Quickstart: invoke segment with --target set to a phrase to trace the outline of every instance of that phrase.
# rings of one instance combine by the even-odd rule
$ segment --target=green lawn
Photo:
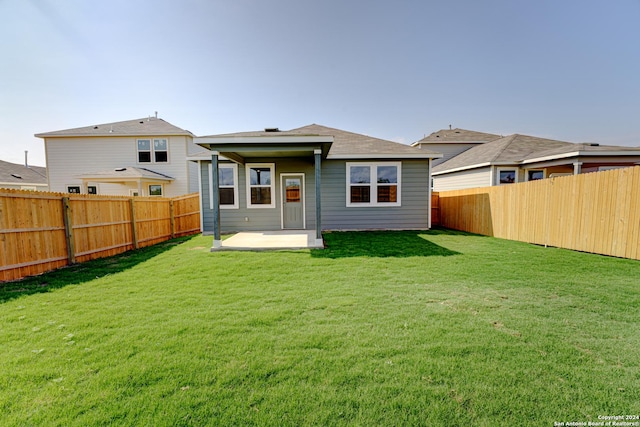
[[[174,425],[209,425],[512,426],[597,421],[599,416],[640,414],[640,263],[448,231],[423,232],[326,233],[327,250],[262,252],[209,252],[211,237],[193,237],[74,267],[16,283],[0,285],[0,422],[3,426]]]

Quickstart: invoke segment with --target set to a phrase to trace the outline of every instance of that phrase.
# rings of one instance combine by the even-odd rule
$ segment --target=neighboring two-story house
[[[56,192],[114,195],[166,196],[173,197],[198,191],[198,168],[196,163],[187,159],[196,160],[200,157],[211,158],[205,149],[193,143],[193,134],[156,117],[138,119],[35,134],[44,140],[49,190]]]

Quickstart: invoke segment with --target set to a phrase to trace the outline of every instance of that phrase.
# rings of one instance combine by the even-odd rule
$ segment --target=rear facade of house
[[[249,132],[196,138],[195,142],[219,154],[218,162],[200,161],[199,165],[202,202],[202,227],[204,232],[213,234],[216,223],[216,201],[219,205],[219,227],[223,233],[241,231],[308,230],[430,229],[430,165],[435,153],[393,142],[317,125],[310,125],[290,131]],[[218,167],[218,198],[214,197],[214,170]]]

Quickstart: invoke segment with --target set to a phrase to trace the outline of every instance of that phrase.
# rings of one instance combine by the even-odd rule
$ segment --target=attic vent
[[[98,126],[94,126],[93,130],[94,129],[98,129]]]
[[[275,127],[273,128],[265,128],[265,132],[280,132],[279,129],[280,128]]]
[[[459,131],[455,131],[455,133],[459,134],[461,132]]]
[[[22,179],[22,176],[15,174],[11,173],[13,174],[10,175],[18,179]]]
[[[596,147],[601,145],[598,143],[591,143],[587,145],[592,146]]]
[[[128,170],[125,168],[119,168],[114,170],[117,172],[120,172]]]

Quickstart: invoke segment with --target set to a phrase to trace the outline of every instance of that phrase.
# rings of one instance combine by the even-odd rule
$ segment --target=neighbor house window
[[[375,163],[347,163],[347,198],[346,202],[348,207],[361,206],[400,206],[401,170],[401,162],[377,162]]]
[[[154,139],[153,142],[154,159],[156,163],[163,163],[168,162],[168,148],[167,139]]]
[[[517,170],[515,169],[498,169],[498,181],[500,185],[507,184],[516,183],[517,181]]]
[[[163,192],[163,190],[162,185],[156,185],[149,185],[149,196],[162,196]]]
[[[90,194],[97,194],[97,186],[94,186],[90,185],[88,186],[87,187],[87,193]]]
[[[252,208],[275,208],[275,164],[246,164],[247,193],[247,207]]]
[[[80,188],[82,187],[78,186],[75,186],[76,185],[72,186],[67,186],[67,193],[75,194],[79,194],[81,193]]]
[[[147,139],[140,139],[137,141],[138,149],[138,163],[151,163],[151,140]]]
[[[528,170],[527,173],[527,181],[532,181],[537,180],[544,179],[544,170]]]
[[[219,164],[218,167],[219,189],[219,200],[221,209],[236,209],[239,207],[238,200],[238,173],[236,164]],[[209,192],[210,208],[213,209],[213,178],[212,165],[209,163]]]
[[[168,140],[165,138],[158,138],[154,139],[137,139],[138,163],[164,163],[168,162]]]

